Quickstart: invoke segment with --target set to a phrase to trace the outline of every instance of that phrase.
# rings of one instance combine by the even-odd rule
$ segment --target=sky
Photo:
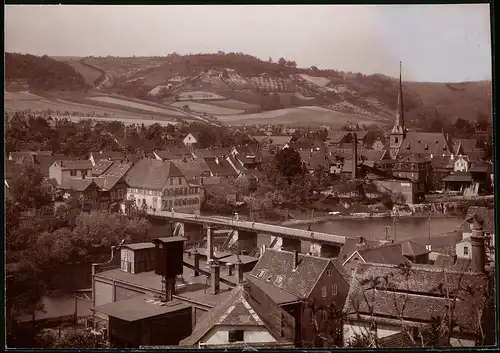
[[[5,51],[54,56],[161,56],[175,52],[180,53],[241,52],[267,60],[270,56],[275,62],[281,57],[297,62],[298,67],[315,67],[368,74],[379,73],[394,77],[399,75],[399,61],[403,66],[404,80],[435,82],[458,82],[491,79],[491,45],[489,4],[455,4],[450,5],[238,5],[158,6],[136,5],[107,6],[101,5],[5,5]]]

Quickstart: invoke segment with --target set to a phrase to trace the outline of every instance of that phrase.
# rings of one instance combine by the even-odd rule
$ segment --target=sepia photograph
[[[498,345],[495,240],[492,54],[492,5],[474,4],[380,5],[4,5],[4,80],[5,324],[6,348],[231,349],[242,350],[327,348],[354,349],[492,347]]]

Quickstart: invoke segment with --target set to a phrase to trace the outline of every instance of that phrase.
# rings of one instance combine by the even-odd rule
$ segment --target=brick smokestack
[[[357,178],[357,136],[355,131],[353,131],[352,133],[353,139],[352,137],[353,145],[353,157],[352,164],[353,162],[352,169],[352,180],[356,180]]]
[[[293,269],[296,269],[298,266],[298,257],[299,259],[298,252],[295,250],[293,250]]]
[[[472,271],[477,272],[484,273],[486,264],[486,249],[485,242],[486,238],[484,235],[484,229],[472,229],[471,243],[472,249],[471,248],[472,256]]]
[[[211,294],[215,295],[219,293],[220,287],[220,268],[219,263],[215,262],[210,265],[210,273],[211,283],[210,290]]]

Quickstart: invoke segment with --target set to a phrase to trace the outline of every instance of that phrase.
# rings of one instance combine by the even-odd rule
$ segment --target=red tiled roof
[[[94,179],[94,181],[98,186],[101,190],[106,191],[111,190],[117,183],[121,178],[122,177],[116,176],[112,176],[108,175],[106,176],[102,176]]]
[[[92,174],[98,176],[105,172],[113,163],[113,161],[103,159],[97,162],[92,169]]]
[[[450,154],[454,152],[451,145],[443,133],[434,133],[412,132],[408,132],[398,151],[398,155],[413,154],[422,155],[437,154],[435,155]]]
[[[423,255],[430,253],[430,251],[428,250],[423,246],[417,243],[407,240],[402,242],[401,241],[402,249],[402,254],[405,256],[411,256],[411,257]]]
[[[120,163],[115,161],[103,174],[103,175],[108,176],[115,176],[122,177],[129,171],[132,166],[132,163]]]
[[[65,180],[62,184],[58,186],[59,189],[64,190],[72,190],[82,192],[86,190],[87,188],[93,184],[96,185],[93,179],[85,179],[72,178]]]
[[[178,159],[184,157],[192,158],[192,155],[189,149],[185,147],[174,147],[166,150],[160,151],[155,151],[155,152],[160,158],[165,159]]]
[[[345,242],[341,249],[338,257],[341,262],[343,262],[349,258],[356,250],[360,250],[367,247],[373,248],[383,244],[380,240],[375,240],[363,239],[363,243],[361,245],[358,238],[346,238]]]
[[[385,244],[377,247],[358,250],[358,252],[361,256],[366,262],[397,265],[409,263],[409,260],[403,256],[402,244]]]
[[[183,175],[175,165],[170,161],[164,161],[149,159],[142,159],[137,162],[129,171],[125,177],[125,180],[131,188],[137,188],[161,190],[167,182],[170,177],[182,177]]]
[[[189,182],[190,181],[196,180],[210,172],[210,169],[205,160],[201,159],[189,159],[185,160],[177,159],[172,159],[172,162],[180,171],[186,178]]]
[[[243,284],[240,284],[230,292],[229,296],[218,305],[207,312],[199,323],[195,327],[191,336],[181,341],[179,345],[186,346],[191,346],[196,345],[214,326],[228,326],[232,327],[245,326],[258,326],[265,327],[277,341],[294,341],[295,337],[295,321],[292,316],[279,306],[262,290],[250,281],[246,279]]]
[[[226,148],[222,147],[222,148],[200,149],[193,150],[192,153],[196,158],[213,159],[217,157],[224,157],[229,156],[231,149],[232,148]]]
[[[280,288],[301,298],[307,298],[325,269],[332,260],[320,257],[298,254],[298,265],[295,270],[293,263],[294,259],[294,254],[288,251],[268,249],[262,255],[250,274],[251,277],[263,280]],[[282,278],[280,282],[276,282],[279,276]],[[338,264],[334,261],[336,268]]]

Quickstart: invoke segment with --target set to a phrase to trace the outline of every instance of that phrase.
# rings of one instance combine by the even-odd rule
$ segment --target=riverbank
[[[350,220],[362,220],[385,219],[389,219],[393,217],[389,211],[385,213],[367,214],[334,215],[320,216],[310,219],[297,219],[286,221],[279,224],[286,226],[294,225],[311,224],[317,224],[329,222],[333,221]],[[456,215],[443,214],[425,215],[421,215],[417,214],[415,215],[401,215],[396,217],[399,219],[412,219],[445,218],[455,218]]]

